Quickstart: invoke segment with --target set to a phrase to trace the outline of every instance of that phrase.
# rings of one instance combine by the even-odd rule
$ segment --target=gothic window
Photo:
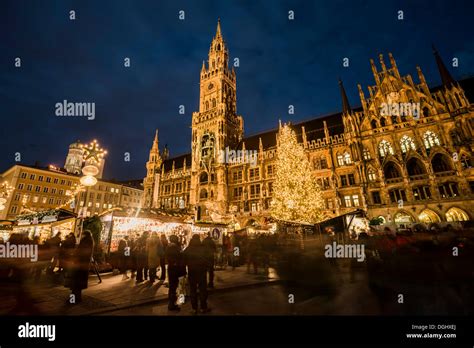
[[[398,123],[398,121],[397,116],[391,116],[391,123],[394,124]]]
[[[328,167],[328,165],[326,157],[322,157],[320,161],[320,165],[321,169],[327,169]]]
[[[200,192],[200,199],[206,199],[207,197],[207,191],[206,189],[202,189]]]
[[[388,162],[384,167],[384,175],[386,179],[389,179],[400,178],[401,176],[400,172],[398,168],[393,162]]]
[[[216,106],[216,99],[213,99],[212,102],[212,107],[215,108]]]
[[[416,150],[416,147],[414,142],[412,138],[407,135],[405,135],[400,139],[400,143],[401,149],[403,153],[407,153],[410,149],[412,150]]]
[[[344,158],[342,154],[337,154],[337,162],[339,166],[343,166],[344,164]]]
[[[426,107],[424,107],[423,110],[423,115],[424,117],[428,117],[430,116],[430,112],[428,108]]]
[[[433,171],[436,173],[442,172],[446,172],[452,170],[449,157],[445,155],[438,153],[433,158],[431,162],[432,164]]]
[[[464,169],[471,168],[472,166],[471,159],[465,154],[464,153],[461,157],[461,162],[462,166]]]
[[[216,50],[219,51],[220,51],[220,44],[218,43],[216,47]]]
[[[366,148],[364,148],[363,151],[363,158],[366,160],[370,160],[371,158],[370,151]]]
[[[385,127],[386,126],[386,122],[385,118],[382,117],[380,120],[380,123],[382,127]]]
[[[425,169],[423,165],[419,159],[415,157],[412,157],[407,163],[406,168],[407,166],[407,171],[409,176],[419,175],[424,174],[426,173]]]
[[[440,145],[440,141],[439,138],[434,132],[430,131],[426,131],[424,134],[423,138],[424,144],[426,149],[429,149],[434,146],[439,145]]]
[[[347,166],[348,165],[352,163],[350,154],[347,152],[345,152],[344,155],[344,162]]]
[[[208,174],[205,172],[203,172],[200,176],[200,183],[207,183],[208,181]]]
[[[455,93],[455,97],[458,103],[459,107],[462,107],[462,103],[458,93]]]
[[[392,155],[394,154],[393,149],[391,145],[391,143],[386,140],[382,140],[379,144],[379,153],[381,157],[384,157],[390,154]]]
[[[376,129],[378,126],[377,122],[374,118],[371,122],[371,127],[372,129]]]
[[[371,167],[368,171],[368,177],[369,181],[374,182],[376,179],[376,174],[374,169],[372,168]]]
[[[207,100],[205,103],[205,110],[207,111],[209,108],[209,103]]]

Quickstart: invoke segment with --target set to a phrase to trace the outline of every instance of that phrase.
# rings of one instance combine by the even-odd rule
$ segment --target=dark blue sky
[[[417,82],[415,66],[421,65],[429,84],[439,84],[439,78],[430,45],[434,42],[447,64],[454,57],[459,57],[459,68],[449,68],[456,79],[474,75],[474,45],[472,25],[473,1],[419,1],[252,1],[248,0],[204,1],[147,1],[141,0],[119,1],[2,1],[0,8],[0,109],[2,119],[0,172],[14,164],[14,153],[22,153],[22,163],[31,164],[37,160],[44,164],[63,165],[69,144],[77,139],[87,141],[97,138],[108,151],[105,177],[123,179],[142,178],[155,129],[160,129],[160,147],[167,143],[172,156],[189,151],[191,114],[198,109],[200,67],[207,55],[211,39],[215,33],[217,18],[221,17],[222,31],[232,56],[241,59],[237,72],[237,110],[244,118],[246,135],[276,127],[278,120],[303,120],[339,110],[341,105],[337,81],[339,76],[343,79],[351,104],[359,105],[357,83],[361,83],[367,95],[366,85],[374,83],[368,58],[374,58],[378,65],[378,54],[392,52],[402,74],[411,73]],[[96,102],[96,119],[90,122],[84,117],[55,117],[55,104],[65,99],[74,102]],[[14,68],[14,57],[22,57],[22,68]],[[350,67],[342,68],[343,57],[350,57]],[[295,21],[288,21],[288,10],[295,10]],[[124,68],[124,57],[131,57],[131,68]],[[397,20],[397,10],[404,10],[404,21]],[[70,9],[76,10],[76,21],[69,20]],[[180,22],[177,12],[185,10],[186,19]],[[124,152],[131,152],[131,162],[124,162]],[[289,104],[295,105],[295,115],[288,115]],[[180,115],[177,108],[185,104],[186,114]]]

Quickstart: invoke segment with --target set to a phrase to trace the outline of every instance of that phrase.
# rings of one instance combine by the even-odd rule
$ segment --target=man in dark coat
[[[179,311],[180,307],[176,305],[177,297],[177,289],[179,281],[179,277],[185,275],[185,270],[183,273],[183,264],[182,259],[181,248],[179,243],[179,239],[176,235],[172,235],[169,239],[170,241],[166,249],[165,253],[168,265],[168,274],[169,284],[168,299],[169,297],[168,309],[171,311]]]
[[[160,280],[164,281],[166,278],[166,261],[165,252],[168,245],[168,241],[165,235],[166,234],[161,234],[160,238],[161,242],[158,246],[159,250],[158,249],[158,253],[160,260],[160,265],[161,273]]]
[[[121,274],[123,274],[122,280],[130,279],[127,275],[127,271],[129,263],[128,260],[130,256],[130,251],[128,241],[128,236],[123,237],[119,242],[118,249],[118,267],[120,271]]]
[[[148,262],[146,248],[146,243],[149,234],[146,230],[142,235],[136,242],[135,247],[135,251],[137,267],[137,272],[136,279],[137,283],[143,282],[143,280],[148,280]]]
[[[216,245],[212,238],[211,237],[209,232],[206,237],[202,242],[202,247],[203,245],[205,255],[206,263],[206,279],[209,273],[208,287],[213,289],[214,285],[214,258],[216,251]]]
[[[193,314],[196,314],[198,309],[198,288],[199,290],[199,300],[202,314],[210,311],[207,305],[207,296],[208,296],[206,284],[206,270],[207,264],[205,247],[201,243],[199,235],[193,235],[189,244],[184,253],[184,257],[185,263],[188,268],[188,273],[191,297],[191,302],[193,310]]]
[[[68,286],[71,290],[75,298],[70,298],[69,303],[74,304],[80,303],[82,300],[82,290],[87,288],[88,286],[89,269],[94,247],[94,243],[91,232],[89,230],[85,230],[79,244],[75,250],[73,261],[71,278]]]

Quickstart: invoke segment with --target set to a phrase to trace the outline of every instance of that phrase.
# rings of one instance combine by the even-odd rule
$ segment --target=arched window
[[[446,213],[446,220],[449,221],[468,221],[469,219],[469,217],[467,213],[461,209],[454,207],[452,208],[450,208]]]
[[[403,153],[407,153],[410,149],[412,150],[416,150],[416,147],[414,142],[412,138],[407,135],[405,135],[400,139],[400,143],[401,149]]]
[[[415,157],[413,157],[408,160],[406,167],[407,167],[407,171],[409,176],[417,175],[421,175],[426,173],[426,171],[423,165],[419,159]]]
[[[374,129],[378,128],[378,125],[376,120],[374,118],[371,122],[371,128]]]
[[[212,107],[215,108],[216,106],[216,99],[214,99],[216,98],[212,99]]]
[[[347,152],[345,152],[344,155],[344,162],[347,166],[348,165],[352,163],[350,154]]]
[[[384,157],[390,154],[392,155],[394,154],[393,149],[391,145],[391,143],[386,140],[382,140],[379,144],[379,153],[381,157]]]
[[[385,118],[382,117],[380,120],[380,123],[382,127],[385,127],[386,126],[386,122]]]
[[[439,145],[440,145],[440,141],[438,137],[434,132],[430,131],[426,131],[424,134],[423,138],[424,144],[426,149],[429,149],[434,146]]]
[[[200,199],[206,199],[207,197],[207,191],[206,189],[202,189],[200,192]]]
[[[430,112],[428,107],[424,107],[423,110],[423,115],[424,117],[428,117],[430,116]]]
[[[447,156],[440,153],[437,153],[433,158],[431,162],[432,164],[433,171],[436,173],[451,171],[452,167],[450,163],[450,158]]]
[[[209,108],[209,103],[207,100],[205,103],[205,110],[207,111]]]
[[[384,175],[386,179],[391,179],[400,178],[401,176],[400,172],[397,166],[392,162],[388,162],[384,167]]]
[[[376,174],[374,169],[372,168],[371,167],[368,171],[368,180],[372,182],[376,181]]]
[[[200,176],[200,183],[207,183],[208,181],[208,174],[205,172],[203,172]]]
[[[366,160],[370,160],[371,158],[370,151],[366,148],[364,148],[363,151],[363,158]]]

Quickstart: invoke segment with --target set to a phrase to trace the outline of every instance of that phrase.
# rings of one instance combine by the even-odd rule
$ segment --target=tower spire
[[[343,113],[350,113],[351,111],[350,105],[344,88],[343,83],[341,79],[339,79],[339,85],[341,94],[343,110]]]
[[[451,87],[455,82],[451,75],[450,74],[443,61],[439,54],[434,45],[432,45],[433,51],[438,68],[442,83],[445,87]]]
[[[158,149],[159,142],[158,139],[158,129],[157,130],[156,128],[155,135],[152,148],[153,150]]]
[[[218,18],[218,20],[216,32],[216,37],[220,37],[222,36],[221,33],[220,18]]]

